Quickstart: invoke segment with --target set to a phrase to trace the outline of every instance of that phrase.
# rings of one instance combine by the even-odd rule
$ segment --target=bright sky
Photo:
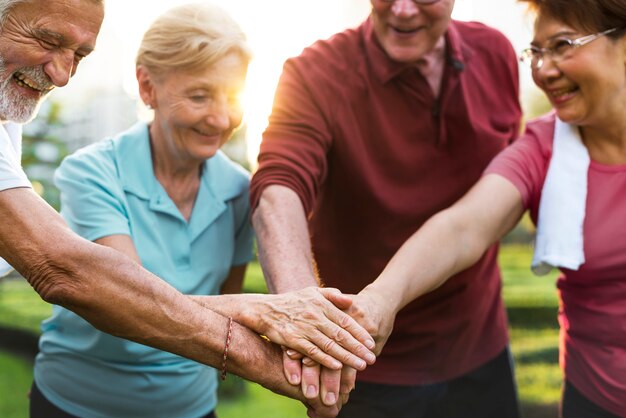
[[[250,66],[244,103],[246,112],[248,153],[251,160],[255,159],[262,132],[267,122],[275,87],[285,59],[298,54],[304,48],[318,39],[325,38],[348,27],[356,26],[369,14],[370,0],[321,0],[311,1],[285,0],[213,0],[231,14],[240,24],[247,35],[255,56]],[[187,2],[183,0],[106,0],[106,17],[100,34],[96,51],[84,62],[69,86],[57,92],[55,96],[63,100],[77,99],[88,100],[95,94],[101,94],[105,89],[123,91],[132,97],[137,97],[134,70],[134,57],[143,33],[153,19],[169,8]],[[504,31],[518,51],[529,42],[531,32],[523,16],[523,8],[512,0],[456,0],[453,17],[462,20],[478,20]],[[523,86],[528,85],[528,75],[522,75]]]

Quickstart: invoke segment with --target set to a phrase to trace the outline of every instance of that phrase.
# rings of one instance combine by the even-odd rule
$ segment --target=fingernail
[[[317,395],[317,391],[315,386],[313,385],[309,385],[307,388],[307,397],[312,398],[316,396]]]
[[[359,359],[357,363],[358,363],[357,368],[357,369],[361,370],[365,368],[366,368],[367,365],[365,361]]]
[[[289,356],[293,356],[295,353],[295,351],[291,349],[287,349],[286,352],[287,355]]]
[[[334,405],[336,402],[336,397],[335,393],[331,392],[328,392],[326,395],[325,400],[327,405]]]
[[[367,353],[366,356],[366,360],[368,364],[371,364],[375,362],[376,358],[376,356],[372,353]]]
[[[365,342],[366,347],[371,350],[375,348],[375,343],[373,339],[367,339]]]
[[[291,376],[290,383],[295,385],[299,384],[299,375],[297,374],[292,374]]]

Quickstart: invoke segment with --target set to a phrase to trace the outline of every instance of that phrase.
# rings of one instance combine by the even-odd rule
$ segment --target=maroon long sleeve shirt
[[[508,40],[500,33],[479,23],[452,22],[446,35],[446,61],[440,95],[437,99],[416,67],[392,61],[377,42],[369,19],[359,27],[318,42],[286,62],[276,93],[273,111],[260,149],[259,166],[251,185],[252,205],[256,207],[263,189],[272,183],[289,187],[299,195],[309,219],[313,250],[322,282],[348,293],[357,293],[378,276],[395,252],[430,216],[454,203],[476,182],[491,159],[517,136],[521,112],[518,100],[518,70],[516,57]],[[506,318],[500,293],[501,284],[495,245],[471,268],[454,277],[438,289],[411,302],[397,316],[393,332],[376,363],[357,376],[360,380],[391,384],[420,384],[446,380],[462,375],[496,356],[508,342]]]

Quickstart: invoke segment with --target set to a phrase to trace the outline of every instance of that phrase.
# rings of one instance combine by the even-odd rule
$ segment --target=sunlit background
[[[152,20],[167,9],[186,2],[182,0],[106,0],[106,17],[95,52],[82,63],[76,76],[67,87],[55,91],[43,107],[38,118],[25,128],[23,164],[34,187],[55,208],[59,208],[59,195],[51,180],[54,170],[65,155],[79,147],[124,130],[148,112],[138,102],[134,68],[134,57],[142,35]],[[215,0],[239,22],[247,34],[255,56],[250,68],[245,100],[246,119],[245,126],[230,145],[229,155],[253,169],[261,137],[270,112],[275,88],[285,59],[296,54],[316,40],[360,23],[369,14],[370,0]],[[554,290],[554,278],[532,278],[527,272],[531,257],[529,242],[533,235],[529,227],[520,229],[502,249],[501,258],[505,281],[503,291],[511,326],[511,345],[516,363],[516,374],[524,416],[535,418],[556,418],[562,377],[558,365],[558,325],[555,319],[558,304]],[[7,344],[22,342],[26,350],[16,351],[34,357],[40,321],[50,315],[50,306],[40,300],[24,280],[1,280],[0,286],[0,342]],[[477,20],[499,29],[509,38],[518,52],[529,43],[532,30],[523,8],[513,0],[456,0],[453,17],[460,20]],[[303,407],[280,396],[268,395],[257,385],[248,385],[228,397],[223,389],[231,390],[242,382],[231,378],[221,388],[218,414],[224,417],[267,417],[278,418],[304,416]],[[13,418],[23,417],[27,408],[26,393],[32,381],[32,363],[19,361],[22,357],[8,356],[0,349],[0,417]],[[528,117],[546,110],[536,104],[539,93],[532,86],[529,71],[520,66],[522,101]],[[254,262],[248,270],[245,292],[263,292],[264,280],[258,263]],[[7,328],[21,337],[7,337]]]
[[[137,89],[134,71],[134,57],[143,33],[154,18],[170,7],[185,3],[181,0],[106,0],[106,15],[96,50],[81,66],[77,74],[68,86],[53,93],[51,100],[59,103],[63,119],[72,127],[67,133],[71,149],[116,133],[131,125],[143,113],[137,99]],[[214,0],[240,23],[247,35],[255,56],[249,70],[248,83],[244,98],[246,125],[245,133],[246,145],[240,158],[250,162],[250,167],[254,167],[262,132],[266,125],[273,98],[273,93],[285,59],[298,54],[304,48],[318,39],[330,37],[333,33],[358,25],[370,12],[369,0],[318,0],[309,2],[289,0]],[[518,51],[528,43],[531,35],[531,27],[524,13],[524,7],[511,0],[457,0],[453,15],[456,19],[481,21],[499,29],[506,34]],[[521,69],[524,102],[531,85],[529,74]]]

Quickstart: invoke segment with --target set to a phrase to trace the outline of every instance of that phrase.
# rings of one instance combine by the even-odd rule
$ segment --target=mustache
[[[54,85],[43,69],[40,65],[39,67],[28,67],[17,70],[14,74],[21,74],[25,76],[33,82],[36,83],[38,88],[42,91],[48,91],[53,89]]]

